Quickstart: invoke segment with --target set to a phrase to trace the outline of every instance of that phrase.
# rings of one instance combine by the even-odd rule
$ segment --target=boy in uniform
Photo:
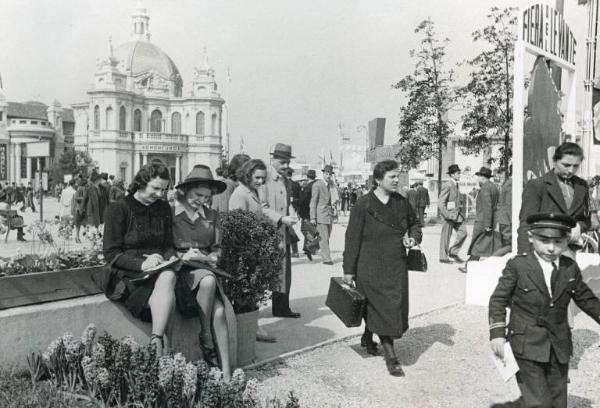
[[[508,261],[497,286],[490,299],[489,306],[490,337],[492,350],[499,358],[504,359],[504,347],[507,337],[519,368],[516,378],[521,392],[520,407],[566,408],[569,359],[573,350],[571,335],[567,317],[567,308],[571,299],[588,315],[600,324],[600,301],[583,281],[580,269],[572,259],[560,255],[566,250],[570,231],[576,224],[575,220],[567,214],[533,214],[527,218],[529,240],[532,245],[533,252],[518,255]],[[507,306],[511,309],[508,328],[505,323]]]

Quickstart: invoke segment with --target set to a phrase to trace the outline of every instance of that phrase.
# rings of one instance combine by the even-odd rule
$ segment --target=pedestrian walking
[[[417,212],[418,207],[418,203],[419,197],[416,185],[418,184],[414,183],[409,186],[409,188],[406,193],[406,197],[409,203],[409,204],[415,213]]]
[[[512,405],[525,408],[542,407],[566,408],[569,362],[573,349],[572,337],[567,318],[569,304],[572,298],[578,307],[600,324],[600,301],[583,281],[580,269],[575,261],[561,254],[567,246],[569,232],[577,225],[575,219],[568,215],[557,213],[530,214],[526,220],[528,227],[527,235],[534,251],[518,255],[508,261],[496,288],[489,301],[489,316],[491,347],[497,358],[504,359],[505,342],[507,338],[519,368],[516,377],[521,393],[521,399]],[[506,326],[506,310],[510,306],[510,322]]]
[[[290,197],[290,203],[297,216],[297,209],[300,192],[301,188],[300,184],[292,179],[293,174],[295,170],[290,167],[288,170],[286,180],[286,184],[288,188],[288,193]],[[299,257],[298,249],[298,245],[299,239],[293,228],[289,228],[290,235],[291,241],[291,256],[296,258]]]
[[[318,180],[312,185],[312,189],[310,207],[310,215],[311,223],[316,227],[320,237],[320,246],[322,263],[326,265],[333,265],[334,263],[332,259],[329,244],[334,216],[331,191],[334,187],[332,186],[333,168],[331,165],[325,165],[322,170],[323,180]]]
[[[449,180],[443,186],[438,198],[438,209],[444,221],[440,239],[440,262],[445,263],[452,263],[454,261],[460,263],[466,262],[458,256],[460,250],[467,237],[466,225],[464,225],[465,215],[458,186],[458,182],[460,178],[461,171],[458,165],[453,164],[448,167]],[[450,242],[452,231],[456,231],[454,243],[450,246]]]
[[[495,250],[500,248],[501,242],[496,242],[495,228],[497,223],[496,219],[499,196],[499,191],[495,184],[490,181],[492,174],[492,170],[486,167],[482,167],[479,171],[475,173],[480,188],[476,200],[476,212],[472,235],[472,239],[468,254],[471,260],[478,260],[482,257],[488,257],[492,255]]]
[[[259,193],[262,204],[277,212],[283,221],[283,217],[289,216],[289,207],[290,203],[285,182],[285,177],[290,160],[293,159],[291,146],[277,142],[271,155],[271,165],[267,172],[266,180]],[[282,240],[282,246],[285,250],[283,259],[279,285],[272,293],[272,312],[275,317],[282,317],[299,318],[301,313],[293,312],[290,308],[289,301],[289,297],[291,285],[291,259],[290,238],[288,230],[295,223],[296,219],[292,218],[287,226],[284,222],[279,223]]]
[[[99,206],[100,224],[104,224],[104,218],[105,212],[109,204],[110,200],[109,196],[110,194],[110,188],[111,186],[109,182],[108,173],[100,173],[100,182],[98,185],[98,196]]]
[[[79,178],[78,183],[78,187],[75,194],[73,202],[72,213],[74,215],[75,231],[75,237],[74,239],[76,243],[81,243],[80,238],[80,230],[82,226],[86,225],[86,204],[87,196],[88,182],[86,178]]]
[[[85,204],[86,225],[97,227],[101,224],[100,209],[100,186],[102,179],[98,173],[92,173],[90,177],[90,182],[86,191]]]
[[[430,199],[428,190],[424,186],[422,181],[419,181],[417,187],[418,196],[417,205],[417,213],[422,227],[426,226],[425,225],[425,213],[426,209],[430,204]]]
[[[501,252],[497,252],[493,255],[498,255],[500,256],[511,251],[512,245],[512,176],[512,165],[507,169],[503,168],[497,173],[502,177],[503,181],[500,191],[498,206],[498,214],[497,219],[502,242],[502,248]]]
[[[301,220],[301,231],[304,237],[303,244],[303,252],[311,262],[312,260],[312,256],[319,248],[318,239],[316,239],[318,232],[315,227],[310,222],[310,204],[312,196],[312,188],[316,180],[316,171],[310,168],[307,172],[307,183],[301,188],[298,206],[297,213]]]
[[[340,196],[341,200],[341,210],[344,216],[345,216],[347,211],[349,211],[350,201],[350,194],[348,188],[349,187],[344,187]]]
[[[64,220],[72,217],[72,209],[74,197],[76,193],[75,186],[76,188],[76,180],[73,178],[71,178],[68,183],[66,188],[62,190],[59,202],[59,219]]]
[[[528,252],[530,245],[528,238],[526,220],[529,215],[542,212],[566,214],[576,219],[577,225],[572,229],[569,244],[573,246],[580,238],[582,232],[586,232],[591,226],[591,216],[589,206],[589,191],[586,181],[575,175],[578,171],[584,157],[582,148],[575,143],[565,142],[556,148],[553,157],[553,167],[550,171],[538,178],[529,181],[523,192],[522,204],[519,217],[520,223],[518,230],[518,253]]]
[[[386,160],[376,164],[373,172],[376,188],[361,198],[351,210],[349,221],[345,236],[345,246],[343,256],[344,279],[349,285],[355,279],[357,288],[367,298],[367,305],[365,317],[366,328],[360,342],[372,354],[377,354],[377,346],[373,339],[373,333],[377,334],[381,341],[386,365],[390,375],[403,377],[404,373],[394,350],[394,339],[401,338],[408,328],[409,290],[406,250],[421,242],[421,228],[416,215],[406,199],[396,192],[399,180],[398,163],[393,160]]]

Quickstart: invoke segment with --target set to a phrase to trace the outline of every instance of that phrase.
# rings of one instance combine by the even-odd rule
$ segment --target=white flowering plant
[[[225,381],[219,368],[210,368],[205,361],[188,362],[181,353],[158,357],[152,345],[140,346],[131,335],[118,340],[106,333],[96,338],[97,330],[92,323],[84,331],[80,338],[75,338],[71,333],[66,333],[52,342],[40,358],[34,355],[28,359],[33,384],[43,379],[43,372],[57,389],[93,402],[94,406],[111,407],[188,408],[299,408],[296,398],[291,395],[285,404],[275,399],[263,403],[259,395],[259,383],[254,379],[247,380],[242,369],[236,369],[229,383]]]

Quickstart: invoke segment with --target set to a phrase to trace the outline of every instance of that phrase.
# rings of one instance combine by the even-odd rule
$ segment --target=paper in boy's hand
[[[447,209],[450,210],[454,210],[456,207],[456,203],[452,201],[448,201],[450,202],[447,202]]]
[[[504,360],[500,359],[492,352],[491,356],[504,382],[506,382],[516,374],[519,370],[519,368],[516,361],[509,342],[506,342],[504,348]]]

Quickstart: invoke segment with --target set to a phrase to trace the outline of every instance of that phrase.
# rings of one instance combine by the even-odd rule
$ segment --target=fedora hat
[[[208,185],[214,192],[216,194],[222,193],[226,188],[226,184],[219,180],[215,180],[209,167],[205,165],[195,165],[192,170],[185,179],[176,186],[178,189],[184,186],[198,183]]]
[[[492,170],[486,167],[481,167],[479,171],[475,173],[475,175],[480,176],[486,177],[487,178],[491,178],[492,176]]]
[[[461,171],[460,167],[456,164],[453,164],[448,167],[447,175],[448,174],[453,174]]]
[[[270,154],[275,158],[290,159],[295,158],[292,154],[292,149],[290,145],[283,144],[281,143],[277,143],[274,148],[272,153]]]
[[[333,167],[334,166],[329,165],[325,165],[323,169],[322,168],[322,172],[327,172],[331,174],[334,174]]]

